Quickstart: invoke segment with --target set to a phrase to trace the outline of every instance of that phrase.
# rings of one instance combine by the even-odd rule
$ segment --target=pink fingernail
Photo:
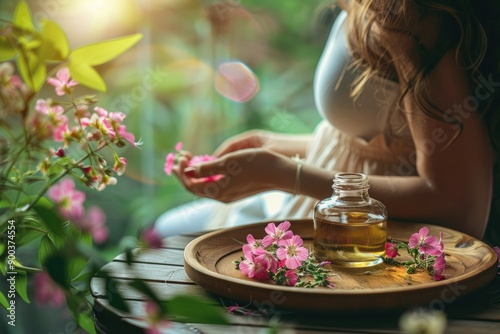
[[[184,172],[185,175],[189,177],[195,177],[195,172],[196,168],[194,167],[186,167],[183,172]]]

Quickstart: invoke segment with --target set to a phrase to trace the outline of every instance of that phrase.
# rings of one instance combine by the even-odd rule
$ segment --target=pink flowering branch
[[[443,234],[441,231],[439,241],[435,236],[429,235],[429,228],[423,226],[418,232],[411,235],[409,239],[408,243],[390,240],[385,244],[386,255],[383,260],[387,263],[399,265],[406,267],[407,273],[411,274],[421,270],[427,271],[437,281],[445,279],[444,272],[446,267],[446,263],[444,251]],[[397,261],[395,258],[400,255],[399,252],[400,249],[405,249],[412,259],[408,261]]]

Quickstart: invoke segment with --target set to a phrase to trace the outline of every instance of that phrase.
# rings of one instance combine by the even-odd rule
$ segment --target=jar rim
[[[339,190],[365,190],[369,189],[368,177],[362,173],[352,173],[347,172],[343,173],[337,173],[333,182],[332,188]]]
[[[361,173],[357,173],[343,172],[344,173],[339,173],[335,174],[335,181],[346,182],[363,182],[368,180],[368,178],[365,174]]]

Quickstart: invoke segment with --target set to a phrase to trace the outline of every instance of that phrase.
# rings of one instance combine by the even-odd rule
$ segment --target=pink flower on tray
[[[415,233],[410,237],[408,245],[411,249],[418,248],[419,253],[424,255],[439,256],[443,251],[442,247],[440,243],[435,236],[428,236],[429,232],[429,228],[423,226],[418,233]]]
[[[445,256],[444,258],[444,253],[441,253],[435,260],[434,264],[433,265],[433,270],[434,278],[437,282],[446,278],[443,275],[446,265]]]
[[[249,253],[254,254],[255,252],[258,248],[262,248],[262,240],[260,239],[255,239],[252,234],[248,234],[246,240],[247,240],[247,244],[243,245],[242,249],[244,254],[248,252]]]
[[[398,249],[397,244],[390,242],[386,242],[385,244],[385,248],[386,256],[390,258],[395,258],[398,254]]]
[[[263,279],[268,279],[269,277],[268,271],[269,267],[268,268],[268,263],[265,259],[256,257],[252,254],[247,253],[244,260],[239,263],[239,268],[242,273],[250,278]]]
[[[255,256],[255,261],[260,263],[262,262],[264,266],[265,267],[270,271],[273,273],[276,273],[278,266],[278,261],[274,256],[273,254],[262,248],[258,248],[254,251],[253,255]]]
[[[285,274],[285,285],[290,286],[295,286],[298,280],[298,276],[295,272],[294,270],[290,269],[291,270],[287,270]]]
[[[284,221],[277,226],[273,223],[269,223],[266,227],[265,230],[267,234],[262,241],[264,247],[268,247],[272,244],[278,244],[279,240],[284,240],[291,239],[293,235],[293,232],[288,230],[292,224],[288,221]]]
[[[286,267],[290,269],[294,269],[300,267],[304,261],[308,258],[309,254],[308,250],[304,247],[302,247],[303,241],[301,237],[297,235],[293,235],[293,237],[289,239],[281,239],[278,244],[280,247],[276,252],[277,257],[281,260],[285,260]]]
[[[56,94],[60,96],[71,93],[72,89],[70,89],[79,83],[73,80],[70,80],[70,72],[68,68],[63,68],[56,73],[56,78],[51,77],[46,80],[51,85],[55,87]]]

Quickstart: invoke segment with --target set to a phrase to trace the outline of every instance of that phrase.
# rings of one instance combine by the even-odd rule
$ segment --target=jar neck
[[[359,173],[337,173],[333,182],[333,196],[341,198],[356,198],[365,200],[369,200],[368,190],[369,188],[368,179],[366,175]]]

